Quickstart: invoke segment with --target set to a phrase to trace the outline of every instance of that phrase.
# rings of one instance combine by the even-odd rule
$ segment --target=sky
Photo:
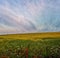
[[[0,0],[0,34],[4,34],[17,33],[24,33],[39,32],[60,32],[60,0]]]

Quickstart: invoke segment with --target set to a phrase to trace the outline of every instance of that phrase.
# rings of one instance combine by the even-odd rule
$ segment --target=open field
[[[56,32],[52,33],[34,33],[30,34],[32,33],[28,34],[16,34],[4,35],[0,35],[0,58],[60,58],[60,33],[59,32]]]
[[[28,33],[24,34],[14,34],[2,35],[1,34],[0,39],[5,39],[3,38],[8,39],[17,39],[30,40],[34,40],[41,39],[54,37],[52,38],[56,39],[54,38],[59,38],[60,36],[60,32],[49,32],[51,33],[47,32],[49,33],[30,33],[26,34]]]

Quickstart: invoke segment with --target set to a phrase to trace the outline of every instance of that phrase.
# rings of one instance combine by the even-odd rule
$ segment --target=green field
[[[38,34],[34,33],[32,34],[17,34],[3,35],[0,36],[0,58],[60,58],[60,33],[36,33]]]

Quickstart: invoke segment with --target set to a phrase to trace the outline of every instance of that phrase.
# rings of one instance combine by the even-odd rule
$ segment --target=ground
[[[52,32],[48,33],[36,33],[22,34],[12,34],[4,35],[0,35],[0,58],[5,58],[3,57],[8,58],[60,58],[60,32]]]

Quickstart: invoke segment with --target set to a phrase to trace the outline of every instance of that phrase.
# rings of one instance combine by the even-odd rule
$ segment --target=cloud
[[[33,16],[35,16],[40,12],[41,13],[43,11],[44,7],[44,2],[42,1],[37,1],[35,0],[35,3],[29,3],[31,2],[27,3],[27,7],[26,7],[28,12]]]
[[[10,33],[17,33],[32,32],[41,32],[45,31],[43,32],[48,31],[60,31],[60,6],[59,8],[60,4],[60,0],[52,0],[54,1],[50,0],[4,0],[6,1],[2,0],[3,1],[0,0],[0,33],[5,33],[3,32],[7,33],[5,32]]]
[[[1,16],[0,16],[0,22],[1,24],[5,24],[7,27],[4,27],[5,29],[4,30],[6,31],[7,30],[6,28],[8,28],[8,26],[11,27],[17,28],[17,30],[19,30],[20,32],[23,32],[24,31],[25,32],[26,31],[27,32],[27,31],[32,31],[32,30],[35,30],[36,28],[35,25],[32,23],[32,21],[29,20],[30,19],[21,14],[20,14],[14,11],[13,9],[10,8],[10,5],[8,4],[4,6],[4,5],[0,5],[0,14]],[[18,10],[19,8],[17,8]],[[3,31],[3,32],[5,32]],[[8,25],[8,26],[7,25]],[[10,28],[11,29],[11,28]],[[1,29],[0,29],[1,30]],[[6,30],[5,29],[6,29]],[[19,29],[20,29],[20,30]]]

